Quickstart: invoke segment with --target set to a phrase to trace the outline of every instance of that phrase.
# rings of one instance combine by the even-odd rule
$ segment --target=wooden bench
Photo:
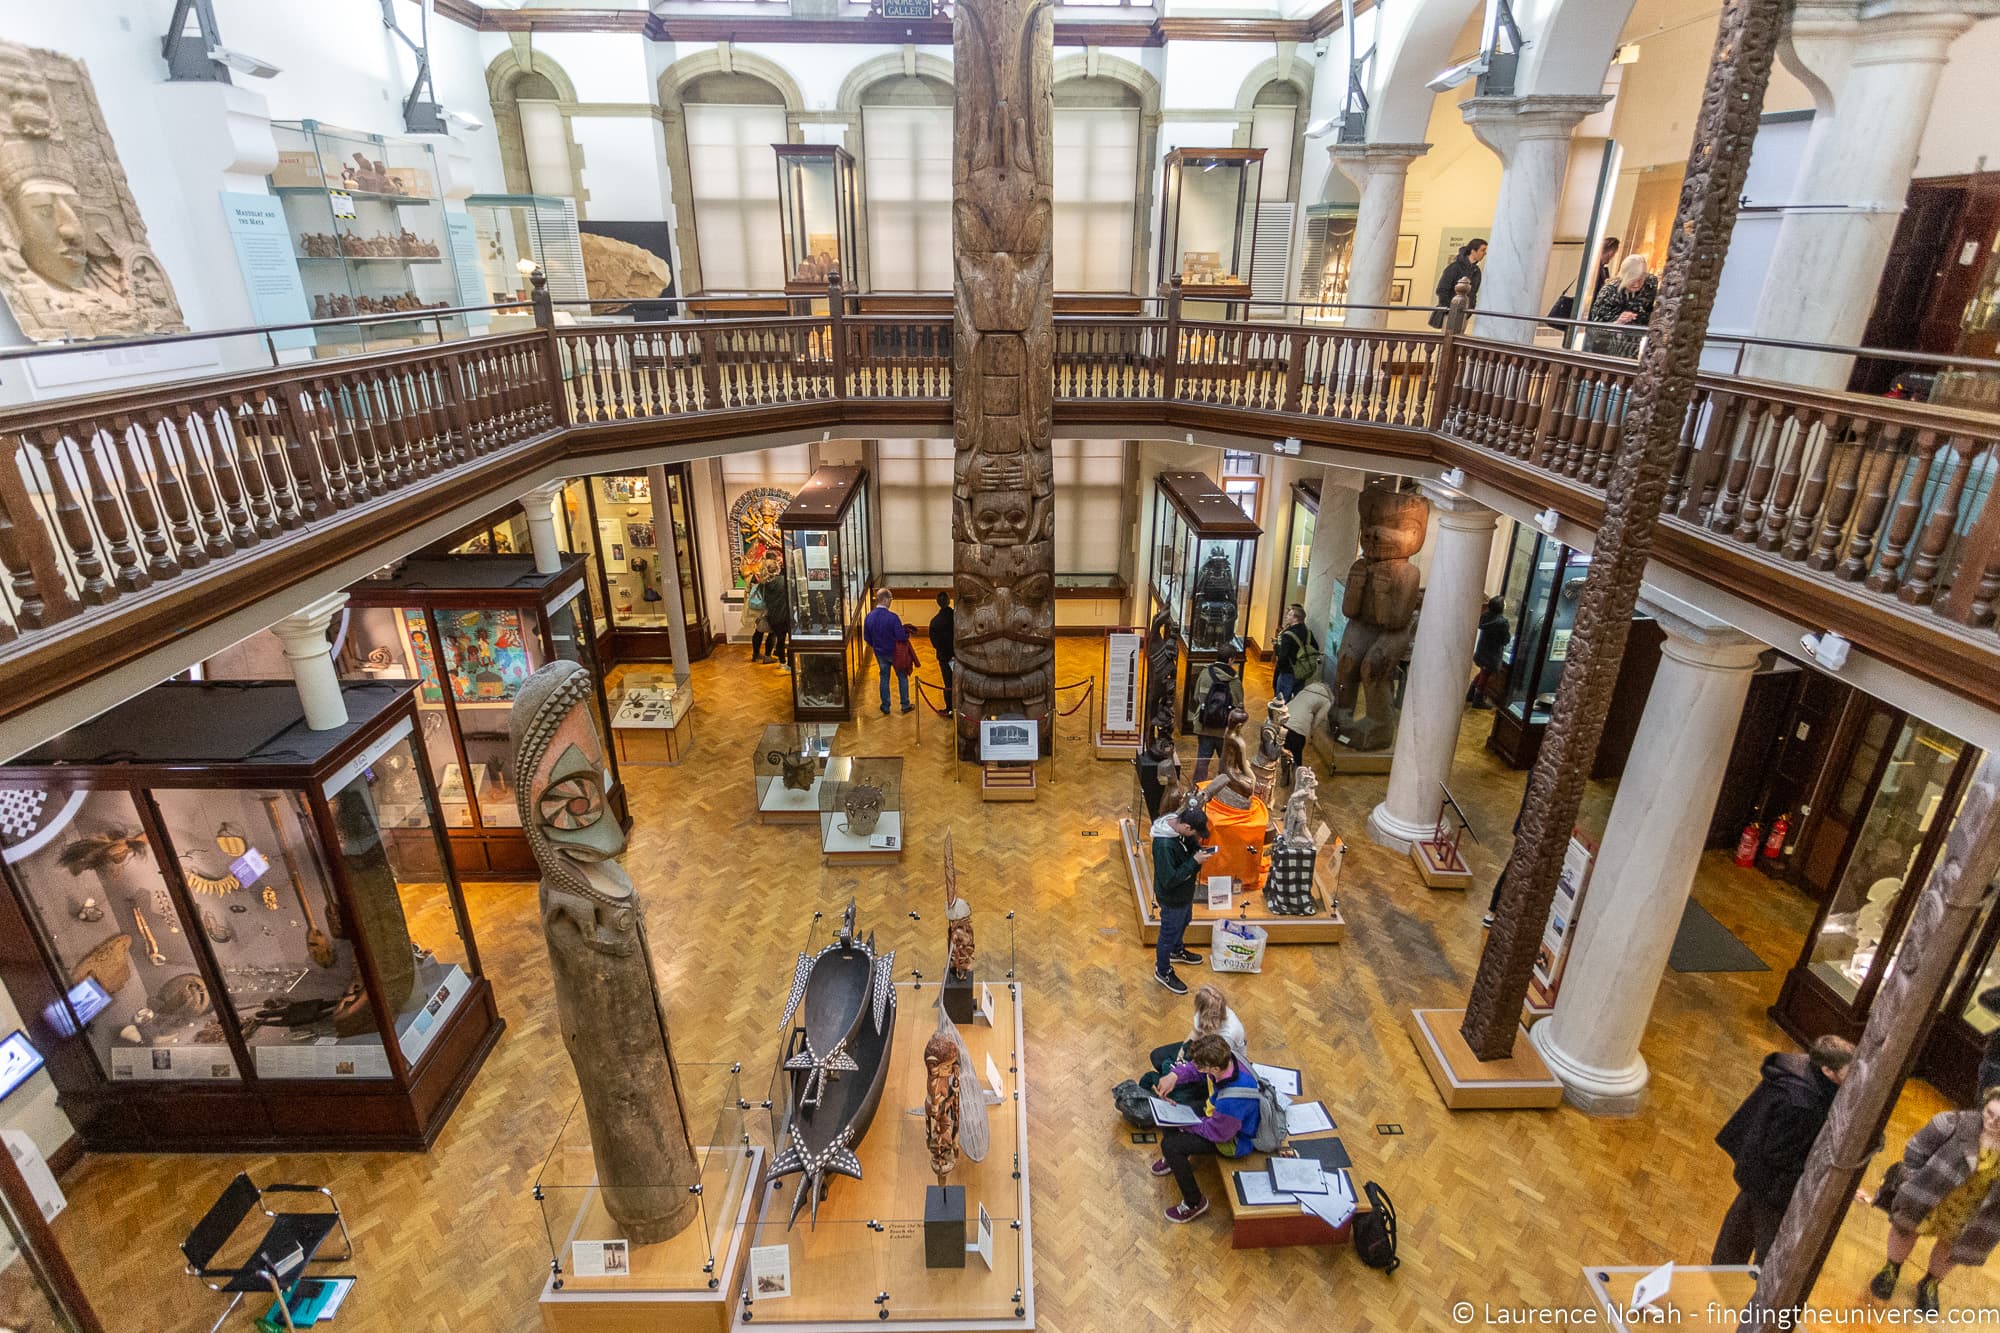
[[[1255,1153],[1240,1159],[1216,1158],[1220,1165],[1219,1203],[1231,1219],[1231,1244],[1234,1249],[1270,1248],[1311,1245],[1344,1245],[1350,1243],[1352,1220],[1335,1229],[1296,1203],[1246,1206],[1237,1194],[1235,1177],[1240,1174],[1264,1174],[1269,1171],[1267,1154]],[[1331,1130],[1293,1138],[1294,1144],[1319,1140],[1339,1140],[1337,1131]],[[1357,1214],[1370,1208],[1356,1185]]]

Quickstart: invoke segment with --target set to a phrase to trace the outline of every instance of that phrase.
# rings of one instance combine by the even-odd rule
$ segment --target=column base
[[[1643,1092],[1649,1081],[1649,1071],[1642,1057],[1635,1055],[1630,1065],[1622,1069],[1608,1070],[1580,1063],[1554,1044],[1555,1021],[1551,1019],[1536,1024],[1529,1030],[1528,1039],[1550,1071],[1563,1084],[1564,1101],[1588,1114],[1609,1117],[1635,1116],[1640,1107]]]
[[[1383,802],[1373,808],[1367,822],[1367,834],[1370,840],[1404,855],[1408,854],[1413,844],[1431,835],[1435,829],[1435,821],[1420,824],[1407,822],[1390,813],[1387,808],[1387,802]]]

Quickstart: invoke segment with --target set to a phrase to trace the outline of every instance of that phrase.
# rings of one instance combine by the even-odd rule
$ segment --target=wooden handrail
[[[585,455],[599,433],[672,422],[681,441],[797,426],[803,413],[931,426],[950,418],[951,315],[859,314],[831,287],[828,314],[567,325],[6,408],[0,422],[0,668],[54,636],[107,626],[162,585],[223,583],[382,504],[453,487],[479,462],[527,449]],[[1967,696],[2000,704],[1995,604],[2000,595],[2000,416],[1712,374],[1701,376],[1665,501],[1672,550],[1742,553],[1813,609],[1813,621]],[[1633,361],[1467,336],[1459,311],[1438,331],[1186,319],[1171,287],[1159,315],[1061,315],[1054,320],[1057,417],[1076,424],[1188,426],[1366,447],[1459,466],[1520,496],[1587,520],[1620,444]],[[1690,570],[1756,602],[1775,594],[1729,582],[1752,565],[1689,554]]]

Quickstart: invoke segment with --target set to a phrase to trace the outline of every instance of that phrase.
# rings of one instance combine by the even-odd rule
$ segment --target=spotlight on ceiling
[[[256,57],[219,45],[208,47],[207,55],[210,60],[223,64],[235,71],[251,77],[266,79],[274,77],[281,72],[280,67]]]
[[[1478,76],[1485,74],[1489,67],[1487,57],[1483,54],[1444,70],[1426,83],[1425,87],[1434,93],[1447,92]]]

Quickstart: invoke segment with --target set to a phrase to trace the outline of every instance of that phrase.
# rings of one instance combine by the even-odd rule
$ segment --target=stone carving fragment
[[[182,314],[164,269],[153,251],[83,63],[56,52],[0,41],[0,247],[0,292],[26,336],[36,342],[185,331]]]
[[[589,708],[592,677],[576,663],[557,661],[531,675],[516,697],[510,719],[516,797],[524,829],[541,871],[540,904],[563,1039],[579,1082],[604,1206],[634,1244],[652,1244],[679,1234],[697,1215],[699,1168],[689,1134],[664,1008],[646,944],[642,907],[631,881],[615,859],[625,850],[625,836],[603,792],[604,748]]]

